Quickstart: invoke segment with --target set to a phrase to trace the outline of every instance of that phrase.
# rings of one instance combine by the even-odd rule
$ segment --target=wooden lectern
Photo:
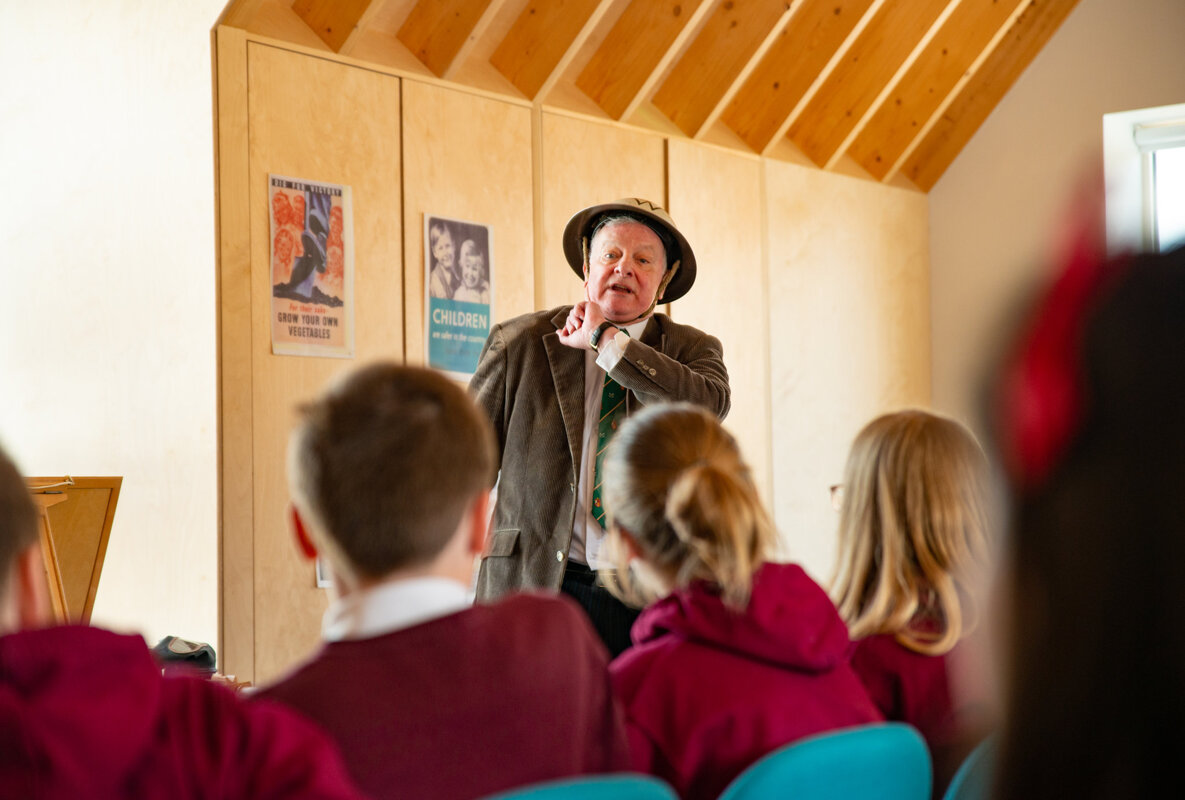
[[[40,512],[40,538],[51,602],[55,616],[59,621],[89,623],[123,477],[97,477],[75,478],[65,476],[56,478],[25,478],[31,495]]]

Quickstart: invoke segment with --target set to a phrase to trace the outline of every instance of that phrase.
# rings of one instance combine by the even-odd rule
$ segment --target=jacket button
[[[649,374],[652,376],[656,375],[656,370],[652,368],[649,370]]]
[[[562,551],[558,551],[557,550],[556,555],[557,562],[562,562],[564,557],[563,553]]]

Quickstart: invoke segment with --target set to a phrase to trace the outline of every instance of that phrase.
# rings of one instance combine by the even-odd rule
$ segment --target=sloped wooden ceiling
[[[219,22],[251,32],[415,74],[428,75],[504,95],[833,170],[929,190],[1076,4],[1078,0],[231,0]]]

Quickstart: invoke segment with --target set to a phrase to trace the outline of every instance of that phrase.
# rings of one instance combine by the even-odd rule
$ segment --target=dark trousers
[[[611,657],[615,657],[630,646],[630,628],[640,612],[624,604],[603,587],[596,583],[596,573],[586,565],[568,562],[561,586],[562,592],[576,600],[586,612],[596,631],[607,647]]]

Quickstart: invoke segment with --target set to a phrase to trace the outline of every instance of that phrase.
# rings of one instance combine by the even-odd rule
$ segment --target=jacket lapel
[[[582,437],[584,422],[585,388],[585,351],[567,347],[559,341],[558,332],[548,332],[543,340],[562,417],[576,475],[578,475],[582,454]],[[570,307],[564,307],[551,320],[557,331],[564,325]]]

